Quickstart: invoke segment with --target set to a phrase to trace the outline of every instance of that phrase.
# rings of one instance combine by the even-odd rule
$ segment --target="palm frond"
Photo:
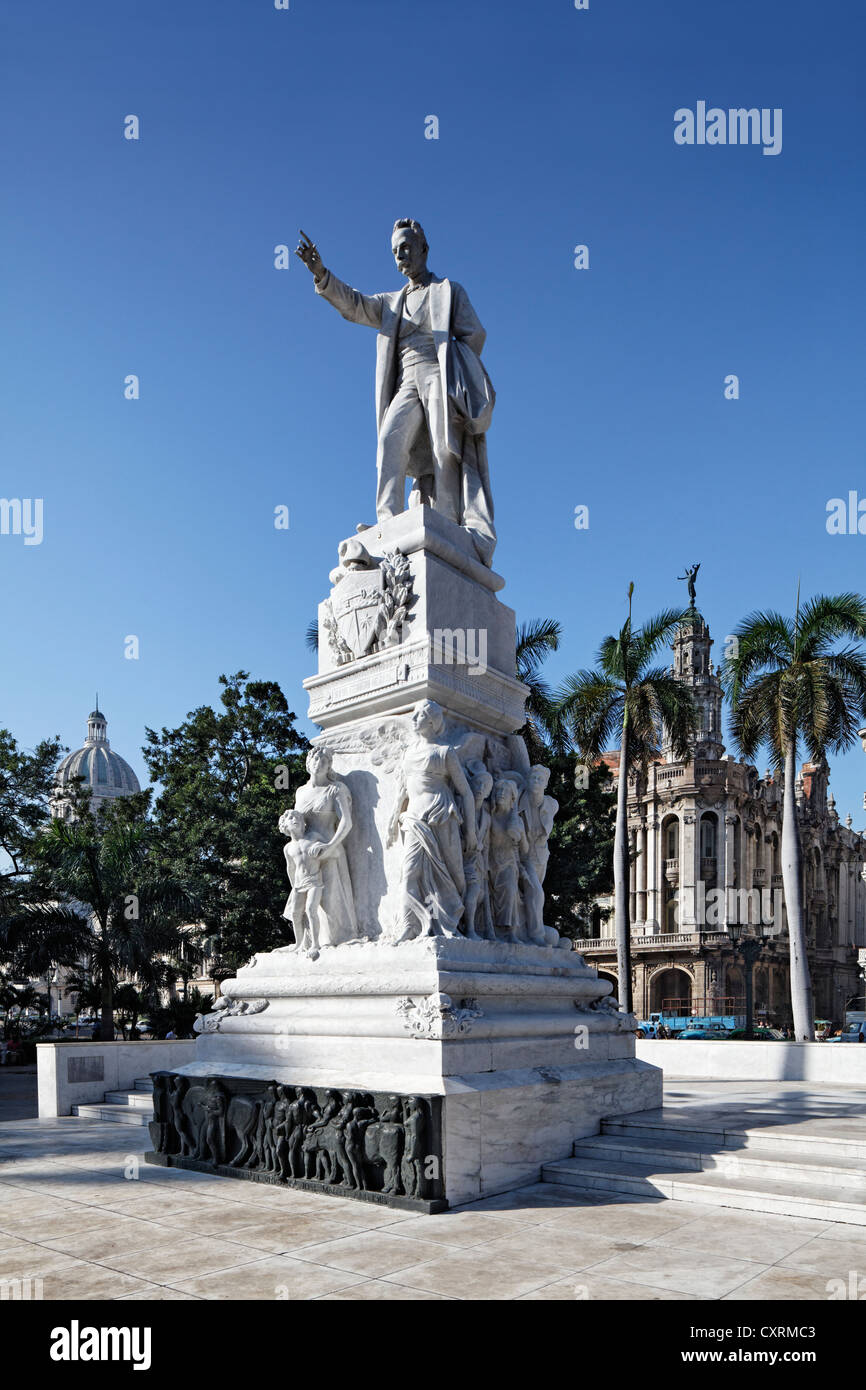
[[[529,685],[529,678],[535,674],[547,656],[559,648],[562,632],[561,623],[551,619],[541,619],[528,622],[520,625],[517,632],[516,655],[517,678]]]

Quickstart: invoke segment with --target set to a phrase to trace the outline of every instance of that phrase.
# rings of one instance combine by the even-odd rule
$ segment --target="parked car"
[[[723,1028],[702,1028],[694,1027],[685,1029],[677,1035],[678,1039],[683,1040],[690,1040],[694,1039],[705,1040],[723,1040],[733,1035]]]
[[[783,1040],[782,1033],[778,1030],[760,1026],[756,1026],[753,1030],[753,1040],[769,1041]],[[728,1035],[733,1040],[742,1040],[746,1039],[746,1029],[736,1029]]]
[[[862,1043],[866,1041],[866,1021],[855,1022],[846,1025],[837,1038],[828,1039],[828,1041],[835,1042]]]

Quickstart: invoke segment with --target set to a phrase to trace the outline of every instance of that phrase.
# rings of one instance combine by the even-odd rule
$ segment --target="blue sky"
[[[307,230],[337,274],[369,292],[398,286],[388,242],[394,217],[417,216],[429,234],[432,269],[463,282],[489,335],[484,358],[499,395],[489,445],[505,597],[521,617],[554,616],[565,626],[564,648],[547,672],[552,679],[591,662],[601,637],[621,623],[630,579],[639,618],[685,598],[676,576],[699,559],[699,602],[721,650],[724,637],[754,607],[793,608],[799,575],[804,594],[866,588],[866,536],[828,536],[826,501],[855,489],[865,497],[862,228],[865,12],[852,3],[593,0],[583,13],[569,0],[440,0],[425,6],[382,0],[293,0],[287,12],[265,0],[13,5],[0,9],[5,352],[0,377],[1,495],[45,499],[43,544],[0,535],[5,620],[0,631],[0,717],[26,746],[55,731],[77,747],[97,686],[113,744],[143,776],[143,726],[176,725],[191,708],[217,698],[217,675],[243,668],[280,682],[307,733],[304,630],[326,590],[338,540],[374,514],[373,332],[348,325],[316,297],[301,262],[276,271],[272,250]],[[752,146],[676,146],[673,112],[697,104],[783,109],[783,151],[773,158]],[[832,765],[838,809],[862,826],[866,763],[859,747]],[[574,270],[574,245],[590,246],[590,270]],[[140,400],[123,399],[126,374],[140,376]],[[273,508],[290,507],[290,530],[273,529]],[[141,139],[122,138],[126,115],[140,117]],[[723,398],[727,374],[740,377],[740,399]],[[590,507],[589,530],[574,529],[576,505]],[[439,116],[439,140],[423,138],[427,115]],[[124,659],[126,636],[139,637],[140,659]]]

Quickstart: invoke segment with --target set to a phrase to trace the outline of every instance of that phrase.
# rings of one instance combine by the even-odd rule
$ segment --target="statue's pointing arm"
[[[315,283],[315,291],[330,303],[349,321],[376,328],[381,327],[383,295],[366,295],[344,283],[329,271],[325,270],[322,278]]]
[[[301,240],[295,252],[314,277],[316,292],[331,303],[347,320],[376,328],[381,327],[383,295],[367,296],[345,284],[324,267],[317,247],[305,233],[300,231]]]

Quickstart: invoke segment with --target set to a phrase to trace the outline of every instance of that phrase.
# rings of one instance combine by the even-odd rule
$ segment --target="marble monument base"
[[[635,1059],[634,1019],[604,1004],[609,988],[576,952],[515,942],[429,937],[393,945],[376,940],[324,950],[315,961],[291,949],[262,954],[222,988],[227,1003],[217,1014],[205,1016],[195,1059],[177,1073],[199,1087],[209,1077],[219,1077],[235,1087],[276,1083],[294,1088],[318,1088],[319,1106],[330,1089],[343,1104],[349,1095],[385,1097],[393,1121],[406,1115],[419,1098],[441,1106],[441,1154],[428,1142],[436,1126],[425,1120],[425,1170],[432,1181],[441,1162],[441,1186],[433,1196],[451,1207],[538,1181],[542,1164],[570,1155],[575,1140],[597,1133],[602,1119],[660,1105],[662,1071]],[[342,1195],[358,1195],[347,1185],[338,1189]]]

